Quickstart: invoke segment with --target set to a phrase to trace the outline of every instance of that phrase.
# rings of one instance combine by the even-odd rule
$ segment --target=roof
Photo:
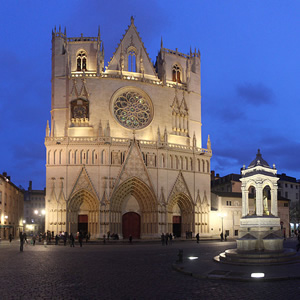
[[[249,168],[251,168],[257,166],[261,166],[265,167],[270,168],[269,164],[263,159],[261,153],[260,154],[260,149],[258,149],[258,153],[256,154],[256,158],[252,161],[248,167]]]

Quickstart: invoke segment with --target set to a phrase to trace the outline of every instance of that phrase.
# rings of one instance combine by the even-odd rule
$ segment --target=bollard
[[[178,254],[178,258],[177,262],[182,263],[183,261],[183,250],[181,249],[180,248]]]

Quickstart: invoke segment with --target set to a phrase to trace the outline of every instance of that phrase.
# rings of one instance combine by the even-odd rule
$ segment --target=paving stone
[[[219,264],[212,261],[212,257],[225,250],[230,244],[209,242],[198,245],[194,242],[179,243],[175,241],[172,246],[163,247],[158,243],[122,244],[90,245],[85,243],[81,249],[77,244],[74,248],[61,245],[55,246],[33,245],[26,245],[23,253],[19,252],[19,243],[13,240],[12,244],[0,242],[0,262],[1,272],[0,299],[102,299],[117,299],[126,300],[141,299],[145,300],[150,299],[253,299],[299,299],[300,291],[300,280],[289,280],[270,282],[243,282],[205,279],[199,279],[185,275],[172,269],[172,265],[177,259],[178,249],[183,249],[184,257],[191,255],[203,257],[203,266],[211,261],[214,267],[210,271],[219,270]]]

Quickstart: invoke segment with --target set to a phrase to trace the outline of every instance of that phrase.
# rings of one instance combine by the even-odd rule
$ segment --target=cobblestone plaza
[[[176,241],[170,246],[163,246],[158,242],[135,242],[131,245],[123,242],[115,243],[111,242],[104,244],[84,244],[81,249],[77,243],[74,248],[65,247],[61,244],[57,246],[53,245],[44,246],[38,243],[35,247],[29,244],[24,247],[24,252],[19,252],[19,241],[15,240],[10,244],[6,241],[0,242],[0,262],[2,274],[0,289],[0,299],[122,299],[126,300],[137,299],[299,299],[300,287],[300,279],[274,281],[266,282],[245,282],[226,280],[198,279],[174,270],[172,266],[177,259],[178,250],[182,249],[184,253],[184,259],[191,255],[199,257],[199,270],[208,264],[212,263],[212,268],[218,269],[220,265],[212,261],[213,256],[218,254],[226,249],[235,247],[235,242],[201,241],[199,245],[194,241]],[[294,246],[296,240],[289,240],[289,245]],[[286,271],[289,266],[283,266]]]

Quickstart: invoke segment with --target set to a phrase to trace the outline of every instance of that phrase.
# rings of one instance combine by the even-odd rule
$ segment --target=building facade
[[[19,188],[11,182],[10,177],[5,172],[2,174],[0,174],[0,239],[8,239],[10,234],[14,237],[18,237],[20,232],[23,231],[23,215],[24,195],[23,190]]]
[[[45,231],[45,196],[46,190],[36,190],[32,189],[32,181],[29,181],[29,185],[28,190],[24,192],[24,228],[25,232],[30,235],[44,233]]]
[[[155,66],[151,61],[132,18],[130,23],[107,66],[104,65],[104,48],[99,29],[97,37],[81,37],[68,38],[66,33],[55,29],[52,34],[52,86],[51,123],[47,123],[45,143],[47,155],[46,168],[46,229],[56,234],[62,231],[74,233],[80,231],[89,232],[92,238],[98,238],[108,233],[116,233],[125,238],[131,235],[136,238],[157,237],[164,233],[172,232],[179,237],[188,231],[205,235],[210,234],[209,223],[210,199],[210,159],[212,154],[209,136],[206,147],[202,147],[200,50],[185,54],[165,48],[162,41]]]

